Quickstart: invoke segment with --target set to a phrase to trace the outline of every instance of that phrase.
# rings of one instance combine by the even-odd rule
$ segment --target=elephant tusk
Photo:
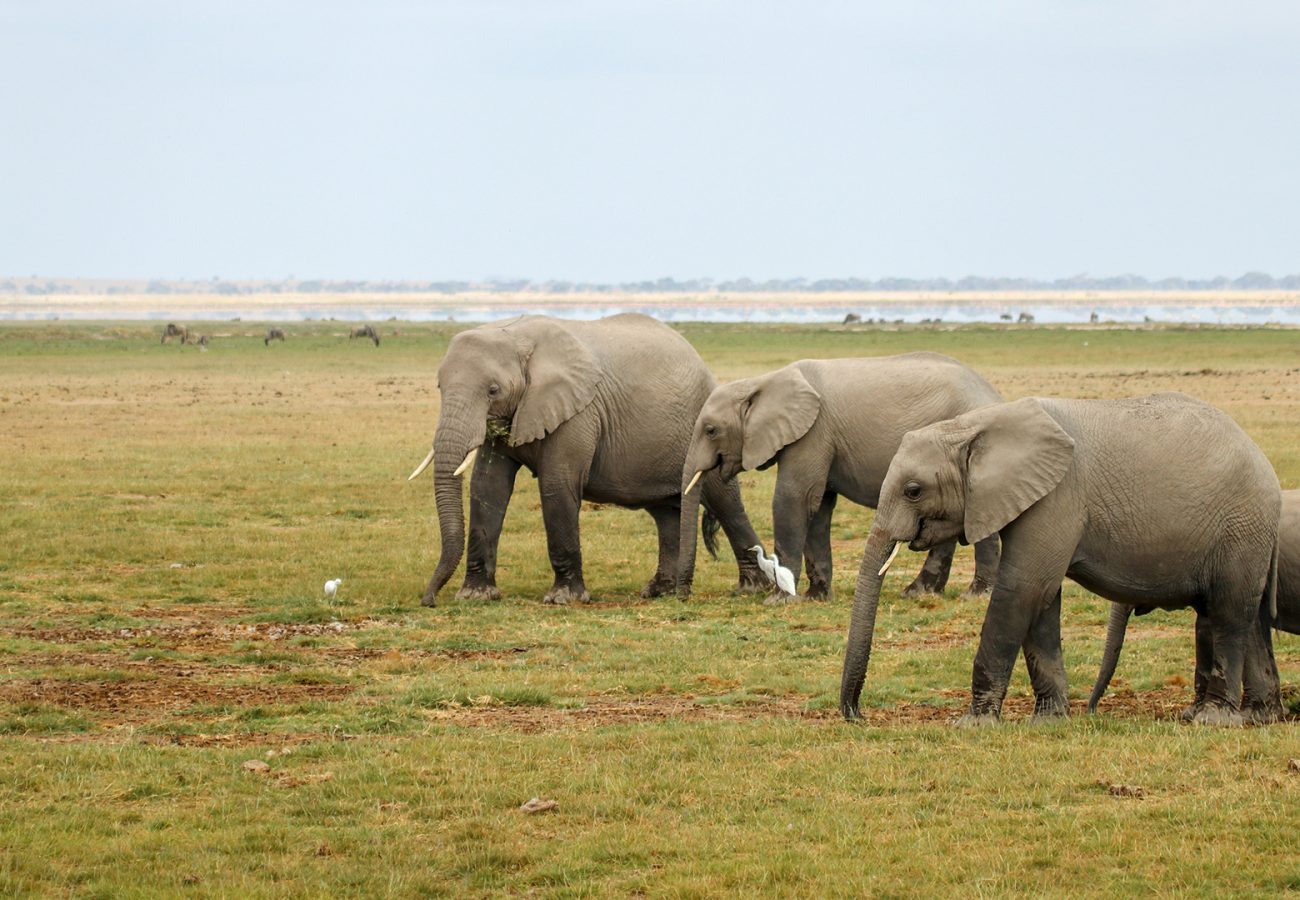
[[[434,450],[432,447],[428,454],[408,478],[408,481],[414,480],[417,477],[427,468],[434,458]]]
[[[703,473],[702,469],[701,471],[697,471],[682,493],[684,495],[689,493],[700,479]]]
[[[465,471],[472,466],[478,452],[478,447],[475,447],[468,453],[463,461],[453,473],[453,476],[459,476]]]
[[[895,542],[892,551],[879,571],[877,575],[883,577],[897,554],[901,546],[901,542]]]

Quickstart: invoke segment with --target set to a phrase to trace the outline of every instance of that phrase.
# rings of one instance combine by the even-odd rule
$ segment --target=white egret
[[[324,592],[327,598],[332,600],[336,595],[338,588],[342,583],[342,579],[335,579],[327,580],[324,585]]]
[[[796,593],[795,579],[791,570],[781,565],[775,553],[769,558],[764,555],[761,545],[756,545],[749,549],[755,553],[760,570],[784,593],[791,595]]]

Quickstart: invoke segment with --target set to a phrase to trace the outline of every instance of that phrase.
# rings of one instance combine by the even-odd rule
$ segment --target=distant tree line
[[[611,284],[559,280],[491,279],[476,281],[399,281],[321,280],[228,281],[215,278],[205,281],[161,280],[113,283],[103,287],[90,280],[71,283],[30,279],[21,285],[12,280],[0,281],[0,293],[24,293],[34,295],[65,293],[149,294],[210,293],[229,295],[272,293],[416,293],[453,294],[477,291],[498,293],[523,292],[554,294],[577,293],[694,293],[885,292],[1132,291],[1300,290],[1300,273],[1277,278],[1264,272],[1249,272],[1237,278],[1186,279],[1174,277],[1152,280],[1135,274],[1097,277],[1084,274],[1050,280],[1022,278],[969,276],[954,280],[945,278],[840,278],[818,279],[797,278],[758,280],[743,278],[728,280],[667,278]]]

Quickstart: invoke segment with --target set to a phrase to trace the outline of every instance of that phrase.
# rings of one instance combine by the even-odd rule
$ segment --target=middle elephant
[[[907,432],[1002,400],[999,394],[982,376],[956,360],[937,353],[918,352],[889,357],[801,360],[770,373],[721,385],[712,392],[697,417],[683,471],[683,488],[689,487],[698,473],[715,471],[729,481],[741,471],[779,465],[772,510],[776,556],[797,576],[806,561],[809,597],[829,597],[831,589],[830,525],[838,496],[875,509],[889,464]],[[678,590],[684,597],[690,593],[694,570],[698,490],[689,490],[682,498]],[[939,592],[946,586],[956,541],[949,541],[932,549],[920,573],[904,593]],[[967,591],[982,594],[993,584],[998,560],[996,535],[976,545],[976,573]]]

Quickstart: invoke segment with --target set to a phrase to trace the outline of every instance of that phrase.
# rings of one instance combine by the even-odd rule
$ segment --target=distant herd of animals
[[[196,344],[202,349],[207,349],[211,339],[209,335],[193,335],[186,326],[169,322],[162,331],[161,343],[165,344],[172,338],[178,338],[181,344]],[[349,334],[349,339],[364,338],[371,340],[376,347],[380,345],[380,338],[378,333],[371,325],[367,325],[351,328]],[[273,327],[268,329],[263,338],[265,347],[274,342],[286,342],[286,334],[281,328]]]
[[[876,509],[857,577],[840,689],[841,714],[858,719],[884,574],[901,544],[929,554],[905,595],[943,590],[957,542],[975,545],[976,569],[967,593],[989,598],[973,667],[970,706],[959,725],[998,721],[1015,660],[1024,653],[1038,718],[1068,714],[1061,634],[1061,585],[1066,576],[1114,604],[1103,669],[1089,707],[1094,706],[1115,666],[1129,614],[1190,607],[1196,611],[1194,692],[1185,719],[1220,725],[1273,722],[1283,713],[1271,629],[1300,630],[1300,490],[1283,493],[1270,463],[1249,436],[1224,412],[1180,392],[1113,400],[1026,398],[1006,403],[980,374],[951,357],[925,352],[873,358],[795,361],[770,373],[719,385],[695,349],[675,330],[645,315],[622,314],[590,322],[529,315],[475,327],[453,336],[436,376],[442,403],[430,451],[409,478],[431,466],[442,550],[421,602],[429,607],[466,558],[458,599],[497,600],[497,548],[517,473],[524,466],[537,479],[553,584],[542,599],[549,604],[587,601],[578,519],[583,499],[647,511],[658,530],[658,562],[641,596],[691,595],[698,532],[715,557],[720,530],[732,547],[741,591],[766,592],[768,603],[790,602],[804,578],[807,598],[831,598],[831,520],[839,496]],[[767,555],[745,512],[736,475],[776,466],[773,550]],[[465,475],[470,478],[468,529],[461,495]]]

